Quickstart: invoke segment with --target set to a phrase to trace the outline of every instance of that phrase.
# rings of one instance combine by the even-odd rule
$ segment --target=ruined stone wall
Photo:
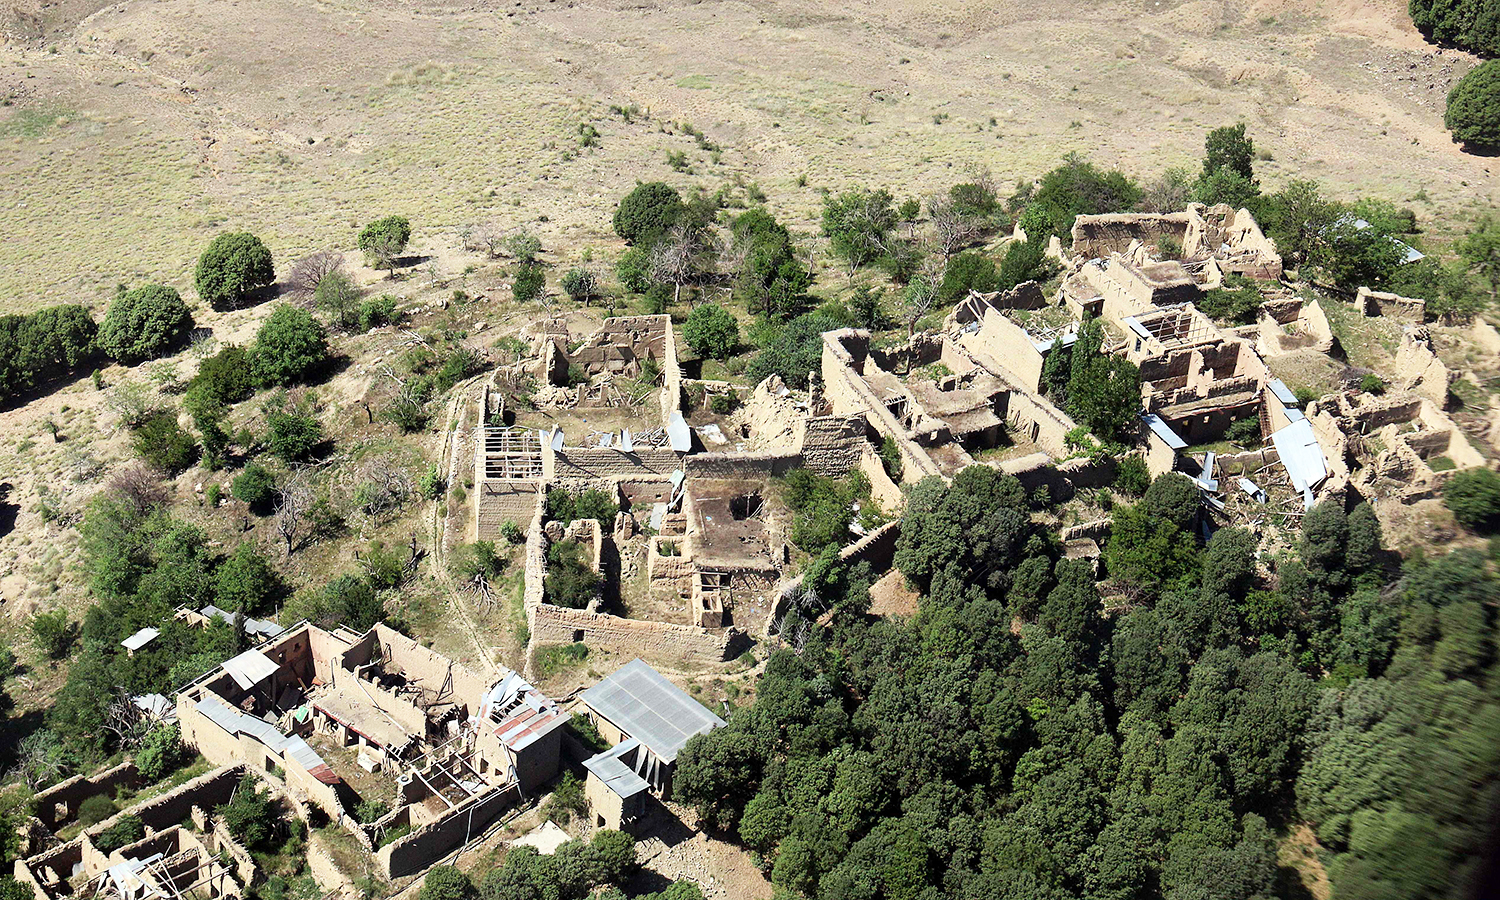
[[[712,631],[694,626],[629,619],[602,613],[571,609],[539,603],[530,613],[532,643],[536,644],[581,642],[590,646],[650,659],[679,661],[689,665],[710,665],[732,657],[731,649],[739,646],[740,631],[734,628]]]
[[[871,496],[886,514],[895,514],[900,512],[904,506],[905,498],[899,487],[888,475],[882,462],[872,446],[866,443],[859,461],[859,468],[865,475],[871,486]]]
[[[1062,457],[1068,452],[1065,439],[1068,432],[1077,426],[1073,420],[1039,395],[1020,391],[1013,391],[1007,396],[1004,414],[1011,426],[1048,453]]]
[[[531,520],[543,499],[540,483],[531,481],[482,481],[476,483],[474,490],[476,507],[474,540],[494,541],[500,538],[500,530],[506,521],[513,521],[523,527]]]
[[[986,313],[977,334],[964,338],[964,344],[978,344],[978,349],[1004,367],[1005,373],[1026,389],[1035,392],[1040,390],[1041,377],[1045,356],[1035,348],[1030,337],[1021,326],[1002,314],[993,310]]]
[[[863,417],[856,415],[844,416],[826,416],[811,418],[806,423],[802,448],[802,464],[819,475],[841,477],[858,465],[862,449],[869,444],[865,438],[866,427]]]
[[[794,469],[802,467],[803,459],[800,453],[781,452],[744,453],[719,452],[690,455],[684,458],[684,470],[689,478],[724,480],[751,480],[782,476]]]
[[[1407,322],[1418,323],[1424,322],[1426,317],[1425,306],[1427,301],[1417,298],[1409,298],[1387,292],[1373,291],[1366,287],[1360,287],[1356,296],[1356,303],[1366,316],[1380,316]]]
[[[941,472],[925,451],[907,436],[906,431],[869,387],[861,374],[864,364],[863,359],[856,360],[844,344],[846,340],[858,347],[868,343],[868,334],[846,329],[824,333],[821,366],[825,395],[835,415],[862,415],[879,435],[893,437],[900,448],[904,467],[904,480],[916,480],[929,475],[941,476]]]
[[[137,817],[149,832],[163,831],[187,819],[194,806],[208,810],[227,802],[246,771],[245,766],[236,764],[215,769],[168,792],[131,807],[85,830],[84,834],[92,839],[115,824],[120,817],[127,814]]]
[[[651,475],[664,476],[680,468],[683,455],[669,449],[639,449],[630,452],[608,448],[578,448],[566,447],[558,452],[544,446],[544,466],[548,479],[581,478],[641,477]]]
[[[518,803],[521,798],[519,786],[513,784],[485,792],[458,805],[434,821],[380,848],[376,854],[377,864],[385,878],[397,878],[419,872],[481,833],[506,809]]]
[[[138,780],[138,774],[133,762],[127,761],[97,774],[74,776],[36,794],[34,798],[35,815],[50,830],[55,831],[75,818],[80,803],[92,795],[113,795],[117,787],[124,785],[134,786]]]
[[[1152,245],[1164,237],[1170,237],[1186,249],[1189,225],[1189,214],[1185,212],[1164,214],[1140,214],[1126,213],[1076,216],[1071,234],[1073,255],[1088,259],[1108,257],[1111,253],[1124,253],[1135,240]]]
[[[1104,486],[1113,483],[1117,467],[1116,460],[1107,457],[1095,460],[1080,458],[1066,460],[1059,464],[1047,453],[1037,453],[1005,461],[998,467],[1004,472],[1017,478],[1028,493],[1046,486],[1053,502],[1065,502],[1073,498],[1078,489]]]

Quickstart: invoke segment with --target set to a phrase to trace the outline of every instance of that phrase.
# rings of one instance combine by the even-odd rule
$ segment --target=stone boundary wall
[[[886,523],[840,551],[839,559],[849,565],[862,561],[869,562],[874,573],[879,576],[891,569],[900,533],[900,521]],[[800,575],[782,583],[761,630],[762,637],[769,637],[771,628],[785,604],[800,592],[803,579]]]
[[[684,471],[689,478],[724,480],[750,480],[782,476],[792,470],[803,466],[803,458],[800,453],[770,451],[772,452],[748,453],[722,452],[694,454],[684,458]]]
[[[128,761],[94,775],[76,775],[35,794],[34,800],[35,816],[49,829],[54,831],[75,819],[80,803],[91,796],[114,793],[115,788],[123,784],[134,786],[138,779],[138,774],[133,761]],[[60,805],[66,807],[59,817],[56,807]]]
[[[1080,539],[1091,539],[1097,541],[1101,541],[1108,536],[1112,529],[1112,518],[1103,518],[1066,527],[1059,530],[1059,539],[1065,542]]]
[[[567,478],[587,478],[638,477],[649,475],[665,476],[681,467],[684,456],[670,449],[640,449],[629,452],[612,448],[593,448],[565,447],[559,451],[552,451],[548,445],[543,448],[544,469],[548,480]]]
[[[128,814],[138,818],[149,832],[166,830],[188,818],[194,806],[209,810],[228,801],[247,769],[243,764],[235,763],[206,773],[168,792],[135,805],[85,830],[84,835],[92,839],[113,825],[121,817]]]
[[[543,499],[544,493],[538,481],[483,481],[476,484],[473,490],[477,502],[475,521],[475,540],[495,540],[500,537],[500,529],[506,521],[515,521],[519,526],[530,521]]]
[[[511,784],[488,791],[459,804],[432,822],[380,848],[376,854],[376,861],[382,874],[388,879],[399,878],[425,869],[485,830],[505,810],[521,800],[519,784]]]
[[[625,654],[658,659],[672,659],[695,665],[707,665],[721,662],[732,657],[734,649],[740,645],[741,629],[710,630],[690,625],[630,619],[603,613],[540,604],[529,610],[532,645],[579,642]]]
[[[1426,319],[1425,300],[1417,298],[1409,298],[1388,292],[1373,291],[1366,287],[1360,287],[1356,295],[1356,303],[1366,317],[1380,316],[1408,322],[1421,323]]]
[[[1016,477],[1028,493],[1045,486],[1054,502],[1065,502],[1073,497],[1078,489],[1100,487],[1113,484],[1119,462],[1109,456],[1097,459],[1075,458],[1057,464],[1046,453],[1036,453],[1001,463],[999,469]]]
[[[218,818],[215,822],[212,833],[214,853],[226,853],[235,865],[235,874],[240,883],[247,886],[255,884],[258,868],[252,856],[229,832],[222,819]]]

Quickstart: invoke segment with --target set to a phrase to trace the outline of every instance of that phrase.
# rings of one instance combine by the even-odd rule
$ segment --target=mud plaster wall
[[[581,642],[590,646],[650,659],[681,661],[686,664],[707,665],[730,658],[732,648],[738,645],[739,630],[732,628],[721,631],[710,631],[699,627],[630,619],[606,614],[540,604],[531,610],[531,636],[534,644]]]
[[[820,475],[841,477],[858,465],[863,448],[867,446],[865,423],[861,416],[828,416],[809,419],[806,423],[802,448],[802,465]]]
[[[1409,298],[1387,292],[1373,291],[1365,287],[1360,287],[1356,296],[1356,303],[1362,310],[1365,316],[1379,316],[1407,322],[1420,323],[1425,320],[1425,299]]]
[[[669,449],[644,449],[628,452],[619,449],[575,448],[566,447],[558,452],[544,446],[544,470],[548,479],[580,478],[639,477],[650,475],[664,476],[680,468],[683,455]]]
[[[35,815],[50,830],[54,830],[76,817],[78,808],[82,801],[91,796],[113,794],[118,785],[134,785],[137,779],[137,772],[133,762],[128,761],[92,776],[80,775],[69,778],[35,795],[34,800]],[[56,809],[59,805],[64,806],[62,810]]]
[[[477,508],[475,519],[475,540],[494,540],[500,536],[500,530],[506,521],[513,521],[522,526],[533,518],[540,506],[542,495],[540,486],[537,482],[495,481],[483,481],[476,484],[475,493]]]
[[[165,830],[187,819],[194,805],[208,810],[227,802],[246,771],[243,765],[230,765],[212,771],[196,778],[171,791],[132,807],[84,831],[91,840],[117,822],[120,817],[127,814],[137,817],[149,832]]]
[[[978,344],[980,348],[1004,368],[1006,373],[1028,390],[1035,392],[1040,390],[1041,377],[1045,359],[1044,355],[1036,349],[1030,337],[1018,324],[998,312],[990,311],[985,315],[978,334],[964,340]]]
[[[722,452],[690,455],[684,459],[684,470],[689,478],[728,480],[755,479],[781,476],[794,469],[802,467],[803,459],[800,454],[783,452],[749,453]]]
[[[481,794],[455,807],[438,819],[379,849],[375,857],[382,873],[389,878],[398,878],[422,870],[475,836],[480,835],[504,810],[520,801],[520,786],[513,784]]]
[[[1039,396],[1020,391],[1013,391],[1007,396],[1002,414],[1013,428],[1047,452],[1057,456],[1067,455],[1066,436],[1077,425],[1049,402]]]

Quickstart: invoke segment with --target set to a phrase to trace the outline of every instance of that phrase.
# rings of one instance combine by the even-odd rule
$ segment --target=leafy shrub
[[[541,296],[545,288],[545,276],[543,267],[539,263],[531,262],[524,262],[516,268],[512,286],[513,299],[518,303],[524,304],[533,302]]]
[[[182,763],[185,754],[181,738],[180,727],[176,722],[156,727],[146,735],[136,756],[135,763],[138,771],[144,780],[151,783],[158,782]]]
[[[574,301],[586,303],[599,294],[598,278],[593,272],[587,269],[575,267],[566,272],[560,280],[560,286]]]
[[[145,835],[144,826],[140,819],[133,815],[122,815],[111,826],[98,834],[93,841],[98,850],[106,854],[127,845],[143,839]]]
[[[1448,95],[1444,122],[1455,140],[1477,150],[1488,151],[1500,147],[1500,60],[1492,60],[1480,64],[1463,77]]]
[[[418,490],[425,499],[437,499],[443,495],[446,486],[443,478],[436,465],[432,464],[418,477]]]
[[[705,304],[697,307],[689,314],[682,328],[683,338],[692,350],[700,356],[723,360],[734,354],[740,338],[738,324],[733,315],[721,306],[714,304]]]
[[[608,742],[603,738],[594,722],[582,714],[574,713],[569,720],[569,726],[586,749],[601,752],[609,748]]]
[[[560,826],[566,826],[575,817],[581,818],[587,815],[589,805],[584,795],[582,782],[570,772],[565,772],[562,776],[553,792],[543,805],[541,810],[542,816]]]
[[[152,284],[121,292],[111,304],[98,331],[98,342],[101,349],[119,362],[130,365],[162,356],[186,337],[193,323],[191,314],[177,291],[169,287]]]
[[[745,370],[751,380],[757,383],[772,374],[778,374],[789,387],[803,390],[807,386],[809,373],[821,370],[822,332],[842,327],[826,313],[816,312],[800,316],[775,329],[775,337],[762,344],[763,348]]]
[[[899,483],[904,474],[904,463],[899,445],[894,437],[887,435],[882,441],[879,451],[879,456],[883,467],[892,481]]]
[[[601,579],[584,558],[584,547],[575,540],[564,540],[550,546],[547,553],[548,567],[544,582],[544,590],[547,602],[553,605],[577,609],[584,609],[597,595]]]
[[[1146,461],[1141,456],[1129,456],[1120,460],[1117,467],[1116,478],[1114,486],[1126,494],[1137,496],[1143,495],[1150,485],[1151,479]]]
[[[306,460],[316,446],[323,438],[322,426],[317,419],[298,410],[290,411],[274,407],[266,410],[267,434],[267,445],[273,454],[287,462]]]
[[[1226,277],[1222,286],[1206,292],[1197,305],[1202,312],[1219,321],[1246,324],[1252,323],[1257,319],[1262,303],[1262,297],[1254,282],[1241,276],[1231,275]]]
[[[325,329],[307,311],[288,304],[281,304],[258,329],[252,352],[253,369],[257,383],[263,387],[294,384],[305,379],[328,360],[328,347]]]
[[[1500,56],[1500,19],[1492,5],[1482,0],[1410,0],[1408,10],[1414,25],[1429,39],[1446,46],[1454,46],[1485,57]]]
[[[376,298],[367,299],[360,304],[359,311],[359,327],[362,332],[367,332],[382,325],[395,323],[398,319],[397,308],[397,297],[387,294]]]
[[[148,417],[132,434],[132,443],[137,455],[153,467],[172,475],[180,473],[193,465],[198,458],[199,450],[197,443],[191,435],[179,426],[176,412],[168,410],[159,410]]]
[[[972,251],[964,251],[951,259],[946,267],[939,291],[939,298],[945,303],[951,303],[966,297],[971,290],[984,293],[996,290],[998,285],[998,273],[993,260],[983,253]]]
[[[241,473],[231,481],[231,494],[237,499],[248,504],[255,509],[263,511],[269,508],[275,492],[275,479],[271,472],[259,463],[250,462]]]
[[[254,775],[246,774],[241,780],[229,802],[218,806],[215,812],[228,830],[246,849],[254,851],[266,849],[271,842],[277,818],[275,804],[270,795],[260,790],[258,781]]]
[[[1456,473],[1447,483],[1444,490],[1444,503],[1463,526],[1475,531],[1487,532],[1495,529],[1500,522],[1500,475],[1486,468],[1472,468]]]
[[[278,597],[286,590],[276,569],[256,548],[254,544],[247,541],[236,546],[233,552],[216,568],[213,578],[215,602],[220,608],[249,615],[261,615],[267,612]]]
[[[200,298],[211,305],[237,307],[248,293],[274,281],[274,269],[271,253],[259,238],[246,232],[229,232],[218,235],[208,246],[200,257],[195,272],[195,285]]]
[[[525,530],[517,523],[511,520],[508,520],[501,524],[501,536],[509,543],[515,545],[521,544],[525,542],[527,538]]]
[[[77,819],[84,827],[89,827],[112,817],[118,810],[117,804],[106,795],[98,794],[85,798],[79,805],[77,813]]]
[[[313,293],[313,301],[316,307],[325,313],[333,325],[345,331],[353,331],[359,323],[359,300],[360,292],[352,277],[341,271],[333,271],[324,276],[317,284]]]
[[[255,380],[249,351],[233,345],[225,345],[218,353],[201,361],[198,371],[189,383],[186,402],[190,409],[196,403],[211,401],[227,405],[241,402],[254,394]]]
[[[471,900],[475,894],[474,885],[462,871],[450,865],[438,865],[428,871],[418,895],[418,900]]]
[[[1371,373],[1363,376],[1360,382],[1360,390],[1364,392],[1378,395],[1384,393],[1387,387],[1386,382],[1377,375]]]

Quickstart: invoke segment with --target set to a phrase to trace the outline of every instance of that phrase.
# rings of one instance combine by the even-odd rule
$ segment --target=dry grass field
[[[0,15],[0,218],[0,312],[66,300],[102,306],[118,283],[158,278],[187,290],[196,253],[222,227],[261,233],[284,265],[308,249],[351,246],[359,224],[392,211],[413,219],[419,250],[450,250],[464,227],[480,221],[533,224],[547,243],[568,253],[607,241],[611,205],[636,179],[759,185],[773,208],[807,224],[823,187],[878,183],[905,197],[943,188],[980,166],[1004,182],[1039,174],[1073,150],[1144,177],[1198,159],[1206,130],[1241,119],[1272,158],[1257,167],[1267,186],[1298,176],[1411,203],[1424,218],[1452,209],[1460,221],[1496,200],[1490,160],[1461,155],[1441,127],[1442,99],[1472,61],[1425,46],[1407,20],[1403,0],[1340,0],[1336,2],[1127,0],[1017,4],[986,0],[865,0],[831,10],[806,2],[427,2],[128,0],[124,3],[13,1]],[[723,149],[716,159],[680,130],[689,121]],[[668,168],[667,151],[687,151],[692,176]],[[599,146],[579,148],[578,126],[598,128]],[[638,107],[630,124],[609,107]]]

